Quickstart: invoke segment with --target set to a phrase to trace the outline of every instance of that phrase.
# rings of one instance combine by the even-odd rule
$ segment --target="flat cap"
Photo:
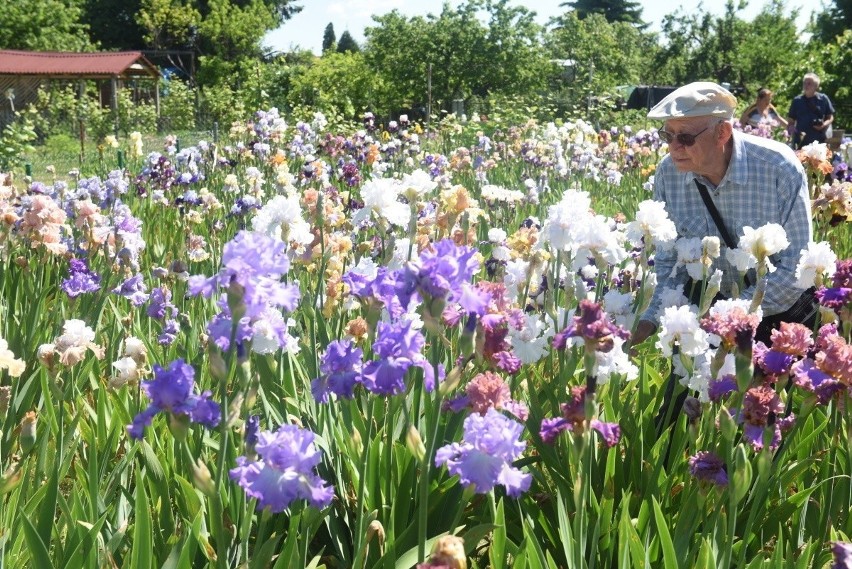
[[[667,96],[651,109],[647,116],[648,118],[664,120],[678,118],[709,116],[731,119],[737,106],[737,99],[727,90],[714,82],[693,82],[677,89]]]

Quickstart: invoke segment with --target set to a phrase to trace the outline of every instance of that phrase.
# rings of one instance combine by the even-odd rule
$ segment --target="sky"
[[[325,27],[332,22],[337,39],[347,30],[360,45],[364,43],[363,28],[375,25],[371,16],[384,14],[396,9],[407,17],[424,16],[430,13],[437,15],[441,12],[444,0],[299,0],[304,9],[279,28],[267,34],[264,44],[277,51],[288,51],[296,47],[311,50],[319,56]],[[658,31],[664,16],[677,10],[693,10],[696,4],[692,1],[670,0],[640,0],[643,20],[651,24],[649,30]],[[512,0],[512,4],[525,6],[537,14],[536,20],[544,26],[551,17],[564,13],[566,9],[559,6],[564,0]],[[787,12],[799,7],[798,27],[801,31],[809,19],[815,4],[814,0],[786,0]],[[749,22],[769,0],[750,0],[746,9],[739,15]],[[702,5],[703,10],[720,16],[724,11],[724,2],[720,0],[710,0]],[[450,0],[451,6],[460,5],[459,1]]]

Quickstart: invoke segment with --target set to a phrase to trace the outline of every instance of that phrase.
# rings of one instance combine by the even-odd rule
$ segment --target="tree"
[[[824,11],[815,15],[814,35],[816,39],[824,43],[829,43],[852,27],[852,0],[833,0],[833,5],[828,6]]]
[[[328,113],[342,113],[347,119],[354,119],[368,109],[381,115],[392,111],[389,101],[382,98],[381,80],[367,64],[362,54],[357,52],[337,53],[333,52],[316,59],[312,65],[299,68],[292,78],[292,87],[287,97],[288,107],[292,109],[303,106]]]
[[[43,51],[91,51],[95,48],[89,39],[88,26],[82,19],[83,11],[79,0],[8,0],[0,3],[0,49],[38,50]]]
[[[427,98],[427,78],[431,64],[432,97],[435,108],[449,109],[454,99],[468,99],[473,96],[484,98],[493,93],[530,95],[539,92],[545,86],[548,66],[547,54],[541,44],[541,27],[534,22],[534,13],[522,7],[509,6],[508,0],[471,0],[453,8],[446,2],[439,16],[405,18],[397,11],[373,18],[377,25],[366,29],[365,55],[372,68],[384,77],[383,86],[393,92],[391,98],[401,106],[425,105]]]
[[[561,3],[559,7],[571,7],[579,19],[584,19],[593,14],[598,14],[603,15],[607,22],[624,22],[636,25],[643,28],[648,26],[642,20],[642,9],[639,2],[630,0],[575,0]]]
[[[324,32],[322,44],[322,53],[325,53],[336,48],[336,37],[333,25],[331,22],[326,27]]]
[[[145,37],[145,31],[136,18],[136,14],[140,11],[142,4],[141,0],[84,0],[82,5],[83,11],[83,21],[89,25],[89,35],[93,43],[97,43],[100,49],[109,50],[135,50],[142,49],[146,46]]]
[[[189,3],[182,3],[171,0],[141,0],[141,7],[135,19],[144,31],[144,40],[150,49],[158,50],[188,48],[194,47],[195,40],[194,33],[201,20],[201,13]]]
[[[337,45],[336,51],[339,53],[356,52],[360,52],[360,47],[351,35],[349,31],[345,30],[341,36],[339,41]]]
[[[737,15],[744,7],[743,3],[736,5],[729,0],[724,14],[717,17],[699,9],[688,14],[679,11],[665,17],[661,32],[669,41],[658,53],[648,81],[653,83],[677,85],[698,80],[710,80],[742,87],[753,93],[762,85],[780,92],[786,91],[790,82],[790,73],[802,59],[802,47],[799,42],[795,21],[797,11],[785,15],[783,1],[776,0],[765,6],[752,23],[745,21]]]
[[[252,67],[246,63],[264,56],[262,40],[267,31],[280,27],[283,21],[302,9],[294,0],[141,0],[142,4],[136,20],[144,27],[147,44],[154,49],[194,49],[200,54],[201,69],[198,74],[199,83],[213,84],[224,80],[237,87]]]
[[[581,109],[586,117],[588,113],[587,107],[593,97],[599,100],[609,95],[616,96],[616,86],[642,83],[651,72],[651,64],[657,48],[655,35],[644,32],[634,25],[624,22],[608,22],[601,13],[592,14],[582,20],[577,13],[572,11],[554,21],[555,26],[548,37],[547,43],[552,59],[565,62],[570,70],[570,76],[552,87],[559,95],[561,105],[569,112],[573,109]]]

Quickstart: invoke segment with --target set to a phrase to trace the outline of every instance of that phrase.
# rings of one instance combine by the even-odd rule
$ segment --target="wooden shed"
[[[157,113],[159,117],[159,90],[157,86],[160,74],[157,68],[138,51],[81,53],[63,52],[39,52],[8,50],[0,50],[0,128],[13,121],[15,109],[19,110],[36,100],[39,87],[53,81],[79,82],[79,93],[85,93],[85,81],[96,81],[101,105],[118,109],[118,90],[137,80],[152,81]]]

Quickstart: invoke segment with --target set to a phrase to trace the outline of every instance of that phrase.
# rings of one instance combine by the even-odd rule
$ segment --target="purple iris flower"
[[[822,287],[816,291],[815,295],[821,305],[834,310],[838,310],[847,304],[852,296],[852,288],[842,287],[836,287],[830,288]]]
[[[852,569],[852,544],[841,542],[832,542],[832,551],[834,562],[831,567],[831,569]]]
[[[149,297],[148,302],[147,315],[152,318],[162,320],[170,317],[174,318],[178,312],[176,306],[171,303],[172,294],[168,288],[158,287],[153,289]]]
[[[839,380],[820,369],[813,360],[809,358],[805,358],[792,366],[792,371],[795,384],[800,387],[817,395],[819,404],[826,404],[837,393],[844,389],[844,385]]]
[[[775,376],[788,373],[796,359],[795,355],[768,348],[761,342],[755,342],[753,349],[752,358],[755,364],[761,368],[766,374]]]
[[[246,446],[253,449],[258,441],[258,437],[260,421],[259,416],[255,415],[250,415],[246,421],[244,438]]]
[[[735,376],[730,374],[722,377],[717,380],[710,381],[708,389],[708,393],[709,399],[716,404],[729,394],[737,391],[738,388]]]
[[[258,434],[255,449],[260,458],[254,462],[245,456],[238,457],[236,461],[238,466],[230,470],[230,477],[242,487],[247,495],[258,500],[257,509],[269,508],[272,513],[282,512],[295,500],[303,499],[316,508],[323,508],[330,504],[334,496],[333,487],[329,485],[313,471],[321,459],[321,454],[314,444],[315,434],[308,430],[302,429],[294,425],[282,425],[276,432],[265,431]]]
[[[614,345],[613,338],[617,336],[623,339],[629,338],[630,332],[611,322],[599,303],[584,299],[579,302],[579,315],[573,317],[572,323],[564,330],[556,335],[553,340],[553,346],[558,349],[566,349],[568,337],[582,337],[587,345],[593,347],[596,351],[605,352],[611,351]]]
[[[371,277],[352,271],[347,272],[342,279],[349,288],[352,295],[364,300],[374,299],[380,301],[387,309],[393,318],[397,318],[406,311],[397,296],[397,283],[398,271],[390,271],[384,267],[379,267],[375,276]]]
[[[435,385],[434,371],[421,352],[425,344],[425,338],[420,331],[412,328],[411,322],[398,322],[391,324],[379,321],[377,329],[377,338],[373,345],[373,351],[378,360],[369,362],[364,366],[362,382],[369,391],[384,395],[393,395],[404,392],[406,387],[404,377],[410,366],[420,367],[424,372],[424,384],[427,390],[431,391]]]
[[[539,433],[544,443],[552,444],[560,433],[566,430],[573,431],[579,431],[583,429],[583,425],[586,419],[586,406],[587,388],[583,386],[574,386],[571,391],[571,401],[561,405],[561,417],[547,418],[542,420]],[[608,423],[592,418],[589,422],[589,427],[597,431],[602,437],[607,446],[611,447],[616,445],[620,439],[620,426],[616,423]]]
[[[209,297],[220,287],[227,287],[234,282],[244,287],[247,304],[251,301],[264,302],[269,299],[280,297],[290,303],[291,297],[280,289],[287,286],[282,283],[280,288],[273,283],[289,271],[289,260],[287,256],[288,244],[259,232],[241,231],[223,248],[222,268],[217,274],[208,278],[198,275],[189,278],[189,290],[191,294]],[[296,306],[290,305],[285,308],[292,310]]]
[[[437,450],[435,460],[436,467],[446,464],[449,474],[459,476],[462,484],[466,486],[474,485],[476,493],[482,494],[491,491],[496,484],[504,485],[509,496],[516,497],[530,488],[532,476],[511,466],[512,461],[519,457],[526,447],[526,443],[519,440],[524,426],[492,408],[483,416],[475,413],[468,416],[464,422],[463,443],[451,443]]]
[[[333,393],[339,397],[352,398],[354,389],[360,378],[363,362],[363,351],[349,340],[335,341],[330,342],[320,365],[321,376],[313,380],[311,390],[314,397],[318,402],[327,403],[329,399],[329,393]]]
[[[755,451],[763,450],[765,431],[769,429],[770,440],[769,445],[772,450],[776,449],[780,444],[782,436],[782,431],[791,428],[795,420],[795,416],[780,417],[784,410],[784,404],[774,389],[765,385],[750,388],[743,396],[742,411],[738,413],[739,420],[744,423],[743,432],[743,438],[750,443]]]
[[[300,295],[299,286],[283,282],[282,278],[289,271],[288,244],[258,232],[240,231],[224,248],[221,271],[209,278],[202,275],[190,276],[188,287],[190,294],[209,297],[219,290],[229,291],[219,301],[221,312],[207,325],[211,340],[224,350],[230,349],[231,330],[236,327],[237,351],[244,350],[243,343],[254,338],[256,330],[263,329],[262,336],[276,341],[279,347],[284,347],[291,339],[286,330],[286,320],[281,318],[280,309],[292,311],[298,306]],[[241,307],[240,319],[234,324],[231,312],[231,302]]]
[[[158,336],[158,342],[160,345],[167,346],[173,344],[177,337],[180,331],[180,327],[178,321],[174,319],[166,319],[161,332]]]
[[[188,416],[191,421],[212,428],[219,424],[221,413],[219,405],[210,400],[211,392],[206,391],[198,395],[193,393],[195,384],[194,380],[195,372],[193,367],[185,363],[183,359],[177,359],[171,363],[168,369],[153,365],[154,379],[142,382],[142,389],[151,401],[148,407],[134,418],[132,424],[128,425],[128,432],[132,438],[141,439],[146,426],[150,425],[154,416],[161,411],[174,415]]]
[[[456,245],[451,239],[444,239],[434,244],[420,254],[419,259],[408,264],[397,278],[397,295],[403,307],[407,307],[416,291],[430,298],[459,302],[468,311],[481,311],[482,299],[475,292],[467,290],[474,275],[479,269],[476,249],[469,247]]]
[[[101,277],[95,273],[89,270],[88,266],[85,260],[75,258],[70,260],[69,265],[69,277],[63,280],[60,286],[71,299],[86,293],[97,292],[100,288],[100,283]]]
[[[836,262],[836,270],[833,279],[833,286],[836,288],[852,288],[852,259],[847,259]]]
[[[728,483],[728,476],[725,469],[725,465],[721,458],[713,452],[705,451],[701,451],[689,458],[689,471],[699,481],[712,483],[718,486],[726,486]]]
[[[136,307],[140,306],[148,299],[147,288],[145,284],[141,272],[127,279],[111,291],[114,293],[124,297],[130,300],[131,304]]]

